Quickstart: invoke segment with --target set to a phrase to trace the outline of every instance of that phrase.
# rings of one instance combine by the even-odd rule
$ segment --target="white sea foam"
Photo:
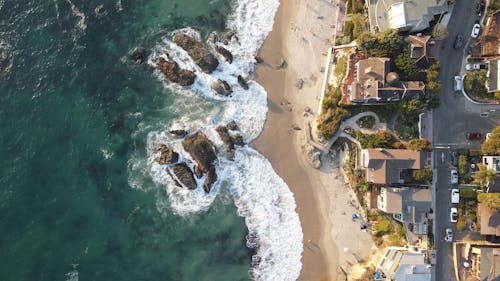
[[[154,48],[148,62],[155,67],[157,57],[168,51],[171,60],[176,61],[181,68],[194,71],[197,76],[194,84],[189,87],[181,87],[168,81],[158,69],[154,73],[170,91],[180,95],[168,109],[184,116],[163,125],[161,130],[151,130],[151,125],[141,124],[135,136],[147,131],[147,161],[135,160],[129,162],[132,177],[129,181],[132,187],[140,187],[140,183],[133,179],[137,171],[145,168],[152,179],[166,190],[171,211],[183,216],[208,209],[220,192],[228,192],[236,205],[239,215],[244,217],[249,231],[246,244],[250,247],[257,246],[257,253],[253,260],[252,274],[256,280],[274,281],[281,280],[296,280],[300,273],[303,236],[293,195],[283,180],[276,174],[267,160],[255,150],[247,146],[236,149],[234,162],[226,158],[224,146],[214,128],[235,120],[246,143],[250,142],[258,136],[263,128],[267,112],[267,94],[261,86],[253,81],[248,81],[249,90],[243,90],[237,81],[237,76],[249,77],[254,70],[255,56],[267,35],[272,29],[275,14],[279,5],[279,0],[240,0],[235,4],[233,13],[229,18],[227,27],[235,31],[238,40],[234,40],[223,46],[233,54],[233,64],[227,63],[222,56],[214,52],[220,63],[217,69],[211,74],[203,73],[185,51],[170,40],[174,34],[182,32],[201,40],[200,34],[195,30],[188,28],[175,31]],[[181,139],[165,132],[171,129],[187,129],[192,132],[201,129],[218,148],[218,161],[216,165],[218,179],[208,195],[202,189],[203,179],[197,180],[198,188],[194,190],[179,188],[165,170],[167,166],[158,164],[159,154],[156,150],[161,143],[167,144],[180,154],[181,160],[193,167],[194,163],[189,154],[184,151]],[[228,97],[219,96],[211,90],[210,84],[217,79],[226,80],[234,92]]]

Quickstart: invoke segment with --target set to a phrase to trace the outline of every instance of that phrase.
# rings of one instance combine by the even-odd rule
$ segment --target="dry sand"
[[[256,80],[267,89],[269,110],[264,131],[252,145],[269,159],[275,170],[286,182],[294,194],[304,234],[302,262],[303,266],[299,281],[345,280],[339,268],[352,272],[351,280],[357,267],[349,267],[369,257],[373,244],[370,235],[360,230],[358,221],[354,222],[351,218],[352,213],[359,213],[359,209],[354,200],[354,195],[346,185],[339,169],[339,155],[328,157],[321,169],[314,169],[306,160],[301,148],[305,141],[306,121],[310,121],[312,116],[304,117],[304,107],[310,107],[315,115],[318,107],[323,77],[322,69],[326,61],[325,55],[331,43],[335,22],[336,4],[323,0],[290,0],[282,1],[275,20],[274,28],[266,40],[261,50],[260,55],[264,62],[257,70]],[[302,89],[295,85],[300,78],[304,81]],[[282,69],[278,67],[284,58],[287,63]],[[302,130],[294,130],[297,126]]]

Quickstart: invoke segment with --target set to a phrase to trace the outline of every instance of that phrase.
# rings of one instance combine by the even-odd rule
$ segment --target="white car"
[[[451,228],[446,228],[445,233],[445,241],[449,242],[453,242],[453,232]]]
[[[454,207],[450,209],[450,221],[455,223],[456,222],[457,222],[458,217],[458,213],[457,208],[454,208]]]
[[[472,39],[473,38],[477,38],[479,35],[480,30],[480,26],[477,22],[476,24],[474,24],[471,34]]]
[[[451,192],[451,203],[457,204],[458,202],[459,204],[459,197],[460,199],[459,190],[457,189],[452,189]]]
[[[467,71],[468,70],[479,70],[481,68],[481,64],[477,63],[467,63],[465,67]]]
[[[454,76],[454,90],[457,91],[462,91],[463,89],[463,82],[461,77],[459,76]]]
[[[453,169],[451,171],[451,183],[453,184],[457,184],[458,182],[458,175],[457,170]]]

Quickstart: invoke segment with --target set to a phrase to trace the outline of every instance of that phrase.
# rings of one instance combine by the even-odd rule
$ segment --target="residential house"
[[[382,32],[389,29],[396,29],[413,33],[419,32],[430,27],[430,23],[442,14],[448,11],[447,0],[372,0],[367,1],[370,27],[373,32]]]
[[[500,236],[500,212],[498,211],[495,212],[480,202],[478,205],[478,217],[480,221],[480,231],[481,235],[485,235]]]
[[[478,39],[473,42],[471,53],[471,56],[475,58],[483,58],[487,60],[500,59],[500,11],[498,11],[487,18],[485,26],[481,35]]]
[[[411,173],[412,170],[427,168],[430,164],[429,153],[426,151],[418,151],[403,149],[362,149],[360,159],[361,165],[366,171],[366,181],[373,184],[391,186],[400,186],[404,184],[413,184],[414,182]]]
[[[419,68],[427,68],[435,61],[436,55],[436,44],[434,40],[431,40],[431,36],[428,35],[424,36],[420,33],[416,35],[411,35],[406,38],[410,46],[410,52],[411,58],[415,60],[416,63]]]
[[[493,172],[499,173],[500,171],[500,156],[483,156],[482,159],[482,164],[486,166],[488,170],[495,171]]]
[[[500,74],[499,69],[500,63],[500,59],[492,59],[494,60],[489,60],[487,61],[488,69],[488,78],[486,82],[486,87],[489,93],[490,92],[495,92],[500,90]]]
[[[471,252],[472,252],[471,259],[471,270],[472,276],[476,278],[481,281],[500,281],[500,248],[484,247],[472,247]]]
[[[380,189],[380,193],[377,197],[377,208],[382,211],[386,213],[393,214],[402,214],[402,193],[400,189],[394,188],[387,188],[383,187]]]
[[[392,214],[393,218],[403,223],[407,231],[407,240],[410,245],[418,245],[427,234],[428,220],[431,215],[431,207],[432,201],[430,189],[412,188],[390,188],[382,187],[380,189],[380,193],[377,197],[377,208],[385,213]]]
[[[425,257],[423,253],[412,252],[405,248],[397,247],[389,247],[380,261],[376,269],[375,280],[384,280],[407,281],[411,280],[426,281],[431,281],[431,266],[425,262]]]
[[[356,103],[369,104],[389,102],[394,102],[406,99],[414,99],[424,95],[425,85],[422,81],[400,81],[398,74],[391,71],[391,63],[390,58],[374,57],[360,60],[355,63],[353,68],[349,68],[349,72],[353,72],[354,79],[347,79],[346,86],[342,88],[344,92],[343,95],[349,97],[349,101]]]

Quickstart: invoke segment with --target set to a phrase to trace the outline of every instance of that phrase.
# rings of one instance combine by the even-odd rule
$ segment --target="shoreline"
[[[302,147],[305,142],[305,132],[308,122],[312,121],[313,116],[304,112],[307,106],[314,116],[318,107],[324,72],[319,71],[324,67],[326,58],[324,54],[331,45],[332,34],[335,30],[334,14],[336,9],[333,3],[317,2],[317,9],[312,9],[306,0],[281,1],[275,20],[273,29],[266,39],[258,54],[264,61],[256,70],[255,80],[266,89],[268,96],[268,112],[264,129],[258,138],[251,144],[270,161],[275,171],[287,184],[294,195],[304,236],[303,241],[302,268],[299,280],[348,280],[343,271],[351,275],[357,275],[352,265],[357,264],[359,259],[366,260],[371,253],[373,244],[370,234],[361,231],[357,222],[351,221],[351,213],[359,212],[359,207],[352,203],[356,197],[346,184],[340,170],[340,153],[323,161],[321,169],[314,169],[306,159]]]

